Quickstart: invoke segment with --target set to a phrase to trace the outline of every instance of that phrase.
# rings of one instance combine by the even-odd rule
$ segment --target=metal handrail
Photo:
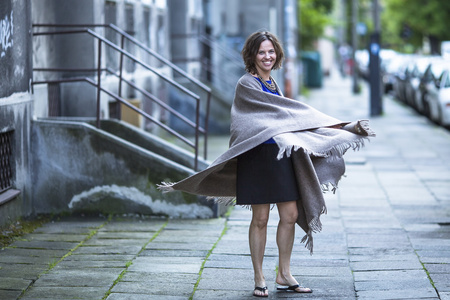
[[[140,92],[151,100],[177,117],[185,123],[195,129],[195,123],[177,111],[167,104],[145,90],[139,87],[132,82],[126,79],[122,78],[123,81],[132,87],[136,90]],[[33,71],[50,72],[96,72],[98,69],[92,69],[88,68],[80,69],[56,68],[34,68]],[[119,77],[119,74],[113,70],[109,68],[103,68],[100,70],[110,74],[116,77]],[[200,126],[199,131],[204,134],[206,132],[204,128]]]
[[[69,83],[72,82],[86,82],[95,87],[99,88],[101,92],[103,92],[125,105],[129,108],[135,111],[158,125],[166,130],[170,133],[184,142],[190,146],[195,147],[195,144],[188,139],[177,132],[165,124],[159,121],[144,111],[131,104],[125,99],[101,87],[98,87],[97,83],[93,80],[87,77],[73,77],[71,78],[52,80],[33,81],[32,85],[45,84]]]
[[[210,88],[199,80],[194,77],[179,67],[174,64],[169,60],[165,58],[161,55],[130,35],[125,31],[113,24],[33,24],[33,27],[77,28],[84,27],[100,27],[109,28],[113,30],[121,36],[121,48],[123,48],[124,42],[124,38],[128,40],[169,67],[204,91],[207,95],[206,104],[205,124],[204,125],[204,158],[207,159],[207,140],[209,120],[209,115],[211,96],[212,92]],[[122,72],[122,57],[121,55],[120,64],[120,72]],[[121,93],[121,85],[119,85],[119,96]],[[119,76],[120,80],[122,80],[123,76]]]
[[[122,75],[122,71],[123,67],[122,63],[123,55],[148,70],[158,75],[158,76],[179,89],[191,97],[196,101],[195,134],[195,144],[185,142],[188,141],[184,136],[182,139],[180,134],[174,135],[184,142],[193,147],[195,152],[195,168],[197,171],[198,161],[198,151],[200,126],[199,122],[200,108],[200,97],[180,84],[174,81],[170,78],[156,71],[154,68],[143,62],[128,52],[93,31],[89,29],[84,29],[80,30],[69,30],[45,32],[36,32],[32,34],[35,36],[46,35],[69,34],[73,34],[86,33],[92,36],[98,40],[97,76],[97,83],[93,85],[97,87],[97,127],[100,127],[100,93],[104,92],[115,99],[117,97],[121,99],[120,89],[121,83],[124,79]],[[119,75],[120,81],[119,92],[119,96],[113,96],[112,92],[107,91],[101,87],[101,74],[103,69],[101,67],[102,43],[104,43],[121,54],[121,59]],[[173,129],[168,130],[169,127],[151,117],[139,109],[133,109],[159,126],[173,134]],[[206,128],[201,132],[205,134],[205,145],[206,145],[207,133]],[[205,147],[205,160],[206,158],[206,146]],[[47,83],[54,82],[56,81],[47,81]],[[39,81],[39,83],[43,83],[46,81]],[[38,84],[38,82],[33,82],[33,84]],[[125,105],[130,107],[133,105]],[[209,103],[207,108],[209,111]],[[209,115],[208,111],[205,115]],[[68,82],[64,80],[63,82]]]

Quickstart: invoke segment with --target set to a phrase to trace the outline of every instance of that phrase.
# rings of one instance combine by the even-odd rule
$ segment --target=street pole
[[[379,55],[381,47],[380,46],[380,26],[379,7],[378,0],[373,0],[373,16],[375,31],[371,34],[370,39],[369,51],[370,57],[369,67],[370,73],[369,82],[370,80],[370,116],[376,116],[381,115],[383,110],[382,107],[381,80],[380,63],[380,59]]]
[[[354,94],[355,94],[359,93],[358,78],[358,76],[356,66],[356,59],[355,55],[357,48],[357,34],[356,29],[358,17],[358,11],[357,0],[352,0],[352,62],[352,90]]]

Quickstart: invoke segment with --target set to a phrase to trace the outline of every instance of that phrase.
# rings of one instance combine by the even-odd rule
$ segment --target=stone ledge
[[[0,206],[4,204],[17,197],[20,193],[20,191],[18,190],[13,189],[9,189],[2,193],[0,193]]]

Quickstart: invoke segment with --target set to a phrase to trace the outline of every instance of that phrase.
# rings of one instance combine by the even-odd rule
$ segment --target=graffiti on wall
[[[6,55],[6,51],[13,46],[13,12],[11,12],[10,17],[8,15],[6,16],[2,19],[0,19],[0,58]]]

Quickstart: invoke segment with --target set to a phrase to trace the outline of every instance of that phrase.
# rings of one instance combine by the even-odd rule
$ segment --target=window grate
[[[13,131],[9,131],[0,133],[0,193],[1,193],[12,187],[11,186],[13,173],[11,165],[12,155],[12,149]]]

